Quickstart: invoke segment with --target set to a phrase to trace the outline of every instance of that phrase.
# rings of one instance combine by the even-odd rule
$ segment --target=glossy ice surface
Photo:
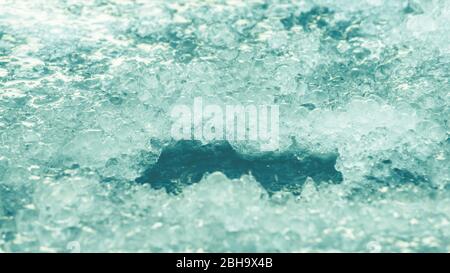
[[[450,20],[450,0],[387,0],[243,1],[235,0],[211,1],[15,0],[0,0],[0,252],[183,251],[254,251],[295,252],[312,251],[403,252],[450,251]],[[191,103],[196,96],[212,103],[235,104],[277,104],[280,108],[280,153],[286,151],[294,142],[310,155],[334,154],[336,163],[329,171],[342,175],[338,183],[324,183],[308,178],[294,193],[289,186],[270,195],[256,176],[227,177],[219,171],[203,177],[199,183],[184,185],[179,193],[173,194],[135,181],[158,162],[158,157],[170,141],[170,110],[174,105]],[[253,143],[229,141],[235,151],[251,157],[255,150]]]

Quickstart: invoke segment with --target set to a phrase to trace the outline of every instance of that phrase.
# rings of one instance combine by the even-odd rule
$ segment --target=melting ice
[[[23,1],[0,1],[0,252],[143,251],[158,252],[249,251],[298,252],[312,251],[407,252],[450,252],[450,91],[450,24],[450,2],[437,0],[355,0],[180,1],[51,0]],[[259,154],[254,143],[231,141],[225,144],[199,143],[177,148],[170,138],[170,110],[176,104],[188,104],[194,97],[202,97],[205,102],[228,104],[278,105],[280,110],[280,149],[273,154]],[[212,160],[193,164],[198,156]],[[220,152],[207,148],[218,144]]]

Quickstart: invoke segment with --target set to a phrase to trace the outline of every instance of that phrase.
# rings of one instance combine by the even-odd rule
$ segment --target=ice
[[[376,241],[383,247],[382,251],[435,251],[439,249],[448,250],[448,199],[433,200],[428,198],[408,202],[407,207],[400,201],[386,199],[367,204],[345,200],[337,188],[323,188],[317,191],[311,188],[311,183],[302,193],[302,198],[297,200],[290,194],[281,203],[268,197],[257,182],[247,177],[232,182],[220,173],[213,173],[203,181],[188,188],[179,196],[171,197],[163,191],[152,191],[145,186],[131,185],[103,185],[89,179],[64,178],[52,187],[42,184],[36,189],[45,200],[40,204],[57,203],[52,207],[21,210],[19,232],[29,240],[38,237],[45,240],[40,247],[54,251],[65,250],[65,242],[75,240],[80,243],[82,251],[102,251],[105,247],[112,251],[214,251],[318,251],[370,251],[369,242]],[[59,232],[50,231],[53,226],[58,226]],[[41,212],[37,219],[37,209]],[[431,236],[433,244],[428,243]]]
[[[222,1],[21,1],[9,0],[0,2],[0,252],[27,251],[41,252],[72,251],[327,251],[385,252],[450,251],[450,130],[448,120],[450,113],[450,69],[449,2],[437,0],[388,0]],[[263,175],[250,174],[230,165],[221,174],[214,168],[196,176],[196,183],[187,185],[172,177],[181,190],[174,193],[152,187],[152,183],[135,183],[148,169],[170,170],[177,158],[172,158],[162,168],[158,163],[161,153],[170,147],[171,108],[179,104],[191,104],[195,97],[202,97],[205,103],[232,104],[278,105],[280,110],[280,154],[286,154],[294,144],[312,158],[333,154],[332,164],[323,170],[302,173],[300,186],[267,191]],[[231,149],[249,158],[253,165],[260,160],[256,144],[230,140]],[[324,183],[319,178],[331,173],[343,174],[337,183]],[[196,168],[187,168],[186,175],[196,174]],[[215,159],[220,168],[222,159]]]

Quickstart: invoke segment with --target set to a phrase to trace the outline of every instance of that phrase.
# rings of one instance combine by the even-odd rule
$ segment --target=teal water
[[[450,2],[445,0],[358,0],[182,1],[46,0],[26,1],[2,0],[0,4],[0,252],[114,252],[118,251],[169,252],[269,251],[274,252],[450,252],[450,23]],[[205,103],[279,105],[280,148],[275,152],[258,153],[255,143],[235,140],[220,144],[193,143],[179,149],[170,137],[172,106],[190,104],[195,97],[202,97]]]

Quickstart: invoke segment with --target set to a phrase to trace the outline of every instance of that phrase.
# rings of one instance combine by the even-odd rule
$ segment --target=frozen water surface
[[[450,252],[450,83],[450,2],[443,0],[244,1],[120,1],[106,0],[84,1],[21,1],[1,0],[0,5],[0,252],[28,251],[42,252],[81,251],[286,251],[291,252],[318,251]],[[158,166],[159,155],[170,147],[170,108],[200,96],[206,101],[228,104],[277,104],[280,108],[280,154],[287,153],[294,142],[313,159],[322,154],[333,154],[335,164],[317,172],[316,180],[328,179],[327,174],[336,173],[341,177],[333,182],[317,181],[302,172],[300,187],[279,187],[269,192],[262,179],[277,172],[239,176],[230,164],[224,169],[214,168],[196,183],[181,183],[176,193],[154,187],[153,181],[137,182],[153,166],[170,171],[170,164],[181,164],[175,159]],[[256,164],[260,160],[279,160],[256,156],[252,143],[230,142],[232,150]]]

